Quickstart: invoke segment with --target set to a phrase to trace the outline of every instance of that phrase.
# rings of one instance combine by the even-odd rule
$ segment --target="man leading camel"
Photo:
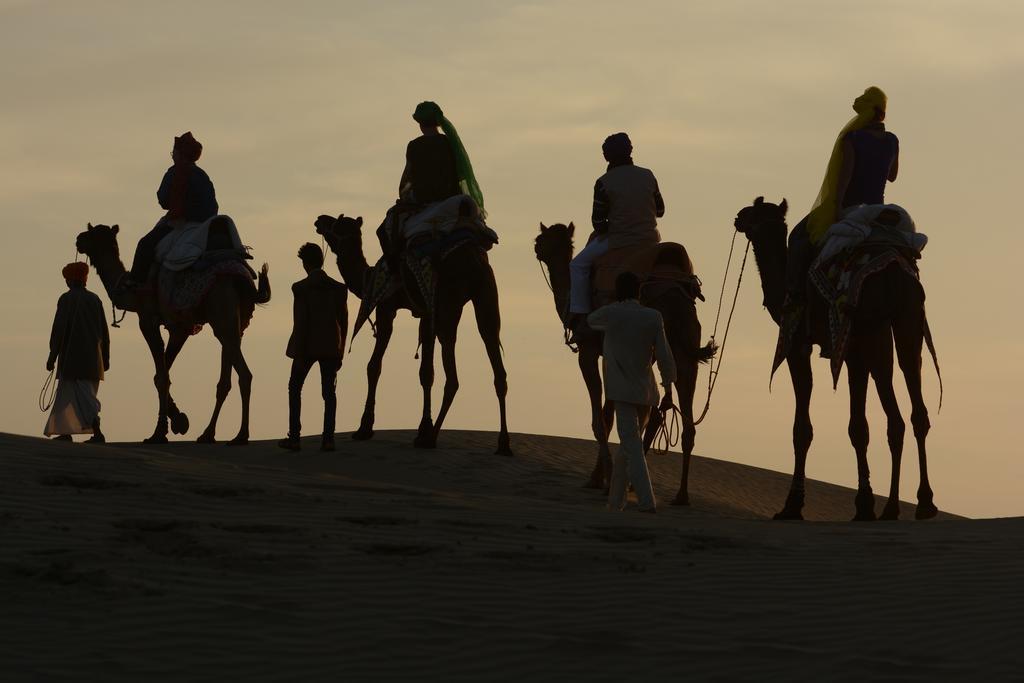
[[[571,262],[570,317],[569,327],[575,331],[591,308],[590,274],[595,261],[612,249],[659,243],[661,239],[657,227],[657,219],[664,216],[665,206],[654,174],[648,169],[634,165],[632,157],[632,145],[627,133],[620,132],[607,137],[602,146],[603,156],[608,163],[607,171],[595,182],[592,216],[592,223],[595,234],[587,245]]]
[[[665,393],[659,409],[668,410],[672,405],[672,385],[677,375],[673,355],[667,340],[661,313],[639,303],[640,279],[632,272],[623,272],[615,280],[617,302],[601,307],[587,317],[590,327],[604,332],[603,345],[603,374],[606,400],[615,402],[615,421],[620,441],[620,445],[614,459],[608,502],[609,510],[622,510],[625,504],[627,481],[631,481],[636,491],[640,511],[654,513],[656,504],[645,460],[642,435],[653,407],[658,405],[658,391],[652,369],[652,355],[656,358]]]

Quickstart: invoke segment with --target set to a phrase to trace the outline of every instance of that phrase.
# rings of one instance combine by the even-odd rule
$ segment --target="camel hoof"
[[[589,478],[584,485],[583,488],[590,489],[599,489],[606,488],[603,477],[599,474],[595,472]]]
[[[248,445],[249,442],[248,435],[240,434],[226,444],[228,447],[235,446],[241,446]]]
[[[887,503],[881,514],[878,518],[879,520],[890,521],[898,520],[900,515],[900,509],[898,504],[893,504]]]
[[[155,434],[143,440],[143,443],[148,445],[161,444],[165,444],[169,442],[167,435]]]
[[[509,446],[499,446],[495,452],[495,455],[503,456],[508,457],[514,457],[514,453]]]
[[[687,493],[680,491],[682,492],[677,493],[676,497],[672,500],[671,505],[676,506],[689,506],[690,504]]]
[[[804,519],[800,510],[791,510],[787,508],[773,515],[773,520],[780,521],[801,521]]]
[[[180,412],[171,418],[170,421],[171,431],[177,435],[183,435],[188,432],[190,425],[188,416],[184,412]]]
[[[915,519],[920,520],[924,520],[931,519],[937,516],[938,512],[938,508],[930,501],[926,503],[918,503],[915,513]]]
[[[870,488],[857,491],[855,499],[855,515],[852,521],[876,521],[877,518],[874,511],[874,498],[873,493]]]
[[[375,433],[372,428],[361,427],[351,435],[351,439],[358,441],[364,441],[372,439]]]
[[[216,442],[215,436],[212,432],[208,431],[204,431],[197,439],[196,443],[203,444],[212,444]]]

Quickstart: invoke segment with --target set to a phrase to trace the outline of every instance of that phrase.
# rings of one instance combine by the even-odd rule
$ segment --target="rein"
[[[724,352],[738,298],[748,256],[751,246],[749,240],[742,260],[730,309],[723,334],[721,344],[716,343],[723,303],[725,290],[733,257],[738,231],[734,231],[721,288],[714,329],[709,342],[712,346],[718,346],[717,365],[713,358],[709,363],[708,388],[705,405],[700,415],[694,422],[694,426],[701,424],[709,412],[712,397],[724,358]]]
[[[565,322],[563,317],[563,343],[574,353],[578,353],[579,349],[578,344],[572,341],[572,333],[568,328],[564,326]],[[538,257],[537,261],[546,285],[551,293],[554,295],[554,290],[544,263]],[[560,319],[562,316],[559,311]]]

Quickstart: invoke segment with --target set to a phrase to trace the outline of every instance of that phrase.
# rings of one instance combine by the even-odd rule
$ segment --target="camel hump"
[[[623,272],[633,272],[643,280],[655,276],[661,279],[689,280],[694,275],[692,263],[684,246],[678,243],[666,242],[653,244],[624,247],[611,250],[597,260],[593,270],[593,288],[598,293],[614,292],[616,277]]]

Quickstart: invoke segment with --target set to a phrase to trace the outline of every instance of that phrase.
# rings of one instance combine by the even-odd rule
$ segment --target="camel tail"
[[[267,264],[264,264],[259,273],[258,278],[257,294],[255,303],[259,305],[264,305],[270,303],[272,292],[269,277]]]
[[[705,346],[699,347],[693,352],[692,356],[697,362],[702,364],[710,362],[714,358],[718,351],[718,346],[713,341],[709,341]]]
[[[944,391],[940,368],[936,350],[929,324],[925,314],[923,328],[923,334],[926,345],[932,358],[939,382],[940,396],[938,412],[941,412]]]

